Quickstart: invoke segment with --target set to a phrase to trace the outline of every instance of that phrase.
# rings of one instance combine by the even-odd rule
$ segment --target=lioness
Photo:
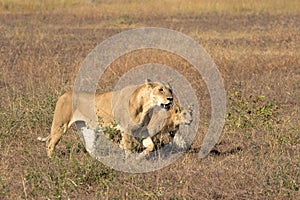
[[[145,84],[129,86],[118,91],[103,93],[95,93],[95,109],[96,115],[101,117],[105,125],[112,123],[116,120],[120,129],[123,133],[122,141],[122,145],[126,152],[130,151],[131,146],[128,138],[128,134],[132,134],[132,131],[141,127],[147,126],[151,117],[150,114],[152,109],[158,106],[162,109],[169,109],[173,102],[173,96],[171,88],[168,86],[158,82],[151,82],[147,81]],[[73,92],[69,91],[61,96],[58,100],[56,104],[50,135],[45,138],[37,138],[42,141],[46,141],[47,151],[47,155],[51,157],[54,149],[61,137],[74,122],[78,120],[89,121],[90,117],[83,114],[86,109],[88,110],[91,102],[86,99],[91,97],[91,94],[77,94],[75,101],[79,99],[84,99],[78,102],[72,102]],[[149,152],[148,148],[144,150]],[[92,118],[96,118],[93,115]]]

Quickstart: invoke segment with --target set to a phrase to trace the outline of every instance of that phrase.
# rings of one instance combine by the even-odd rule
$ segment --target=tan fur
[[[181,124],[187,125],[191,124],[193,119],[192,114],[192,109],[190,106],[186,108],[181,108],[178,104],[174,104],[173,109],[170,109],[167,113],[167,118],[165,123],[162,129],[154,136],[153,140],[155,144],[161,146],[159,145],[165,144],[170,142],[171,136],[171,134],[174,138],[174,136],[178,131]],[[183,141],[178,141],[181,142],[185,142]]]
[[[129,128],[147,125],[147,123],[150,121],[146,119],[150,109],[158,105],[171,105],[173,100],[172,92],[170,88],[158,82],[147,82],[147,83],[140,85],[129,86],[119,91],[113,92],[95,94],[95,104],[93,104],[93,94],[80,93],[76,95],[75,101],[79,102],[73,102],[73,92],[70,91],[62,95],[58,100],[56,104],[50,135],[46,138],[37,138],[42,141],[46,141],[47,149],[47,153],[50,158],[56,145],[59,141],[61,137],[74,122],[80,120],[85,121],[95,129],[96,124],[92,124],[99,115],[102,118],[104,127],[114,123],[115,118],[114,114],[122,113],[124,108],[128,110],[130,116],[128,118],[120,115],[119,123],[123,132],[122,145],[127,152],[131,149],[129,142],[127,142],[128,138],[128,134],[132,130]],[[122,102],[128,94],[128,91],[132,91],[129,97],[129,102]],[[91,105],[95,105],[95,107],[91,109]],[[83,115],[87,112],[89,116]],[[129,126],[127,127],[121,126],[123,125]]]
[[[177,104],[175,104],[171,110],[167,111],[167,118],[163,128],[162,128],[160,132],[162,133],[167,132],[173,132],[178,130],[180,124],[184,124],[189,125],[192,121],[192,111],[190,107],[186,108],[182,108]]]
[[[145,155],[149,154],[154,148],[155,145],[160,146],[163,144],[166,144],[170,142],[171,136],[172,135],[174,136],[177,132],[179,130],[179,126],[182,124],[186,125],[190,125],[193,119],[192,116],[192,108],[190,107],[186,108],[182,108],[177,104],[175,104],[172,109],[171,109],[167,111],[160,111],[157,113],[153,114],[153,115],[148,125],[148,131],[151,135],[151,133],[156,133],[152,136],[150,136],[152,140],[149,140],[149,137],[141,141],[144,147],[148,148],[148,151],[144,151]],[[137,141],[134,137],[130,137],[130,141],[136,145],[134,146],[140,146]],[[166,115],[162,115],[161,112],[165,112]],[[158,123],[158,122],[163,122],[159,124]],[[185,142],[183,141],[178,141],[181,142]]]

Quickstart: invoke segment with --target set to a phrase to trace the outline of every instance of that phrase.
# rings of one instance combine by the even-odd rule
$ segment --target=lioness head
[[[147,81],[146,83],[146,87],[149,89],[150,95],[150,99],[154,105],[157,105],[165,109],[169,110],[173,103],[173,95],[172,90],[170,87],[170,86],[157,82],[151,82]]]
[[[192,115],[192,107],[190,106],[187,108],[180,108],[180,106],[176,104],[173,107],[175,115],[172,116],[175,118],[173,118],[175,125],[181,125],[179,124],[189,125],[191,124],[193,120]]]

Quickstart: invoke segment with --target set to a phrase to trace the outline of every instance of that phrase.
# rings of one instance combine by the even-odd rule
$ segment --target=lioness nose
[[[168,101],[173,102],[173,98],[167,98],[167,100],[170,100]]]

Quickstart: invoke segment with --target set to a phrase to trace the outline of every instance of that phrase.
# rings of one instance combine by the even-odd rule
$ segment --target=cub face
[[[192,107],[190,106],[187,108],[180,108],[180,106],[176,104],[173,109],[174,109],[174,120],[173,118],[175,125],[185,124],[183,125],[189,125],[191,124],[193,120],[192,113]]]

